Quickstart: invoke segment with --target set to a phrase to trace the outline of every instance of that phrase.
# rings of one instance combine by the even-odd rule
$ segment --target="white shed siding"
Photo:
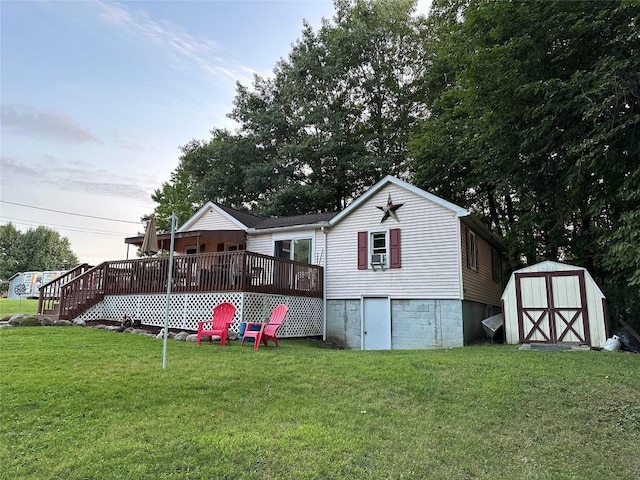
[[[519,344],[519,331],[515,279],[515,273],[540,272],[550,272],[583,270],[585,278],[586,303],[589,320],[589,326],[591,342],[591,346],[602,346],[606,340],[606,326],[605,315],[603,307],[604,295],[587,270],[581,267],[550,261],[546,261],[521,269],[512,274],[503,293],[502,297],[505,326],[506,344]],[[575,284],[570,278],[553,277],[554,287],[554,307],[573,307],[580,302],[579,297],[580,293],[573,288]],[[545,279],[541,277],[528,278],[532,287],[539,288],[522,289],[522,301],[524,306],[546,305],[546,298],[543,298],[545,285]],[[570,334],[566,341],[570,341],[574,338]]]
[[[366,202],[331,228],[328,238],[326,277],[326,293],[328,299],[358,298],[362,295],[386,295],[396,298],[461,299],[460,285],[458,221],[455,213],[399,186],[388,184]],[[357,270],[357,232],[369,231],[377,229],[401,228],[401,268],[381,270]],[[386,205],[389,193],[394,204],[404,204],[396,212],[400,222],[392,218],[380,223],[383,213],[376,206]]]
[[[228,219],[216,211],[210,210],[194,222],[189,228],[189,230],[241,230],[238,226]]]

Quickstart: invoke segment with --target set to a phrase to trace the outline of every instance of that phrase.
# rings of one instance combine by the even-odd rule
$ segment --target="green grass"
[[[16,299],[0,298],[0,318],[5,316],[19,313],[36,314],[37,311],[38,299]]]
[[[640,355],[618,352],[561,352],[517,351],[513,346],[485,345],[450,350],[369,352],[329,350],[311,341],[283,340],[280,347],[254,349],[231,342],[227,347],[168,341],[168,369],[162,370],[162,340],[80,327],[0,328],[0,478],[5,479],[504,479],[640,479]]]

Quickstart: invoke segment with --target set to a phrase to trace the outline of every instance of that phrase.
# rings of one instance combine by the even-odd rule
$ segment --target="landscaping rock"
[[[42,326],[53,326],[54,324],[54,323],[51,319],[47,317],[44,317],[40,319],[40,322]]]
[[[186,339],[189,335],[189,333],[185,332],[179,332],[175,334],[174,339],[180,341],[186,341]]]
[[[17,314],[10,318],[9,324],[13,326],[24,326],[22,327],[31,326],[41,326],[40,320],[38,317],[24,314]]]
[[[53,323],[54,326],[71,326],[74,324],[70,321],[66,320],[55,320]]]
[[[190,334],[186,337],[185,341],[190,342],[195,342],[197,338],[197,334]]]
[[[73,322],[74,325],[82,326],[86,326],[86,322],[84,320],[80,319],[75,319]]]
[[[21,326],[21,320],[28,317],[28,315],[24,314],[16,314],[12,316],[8,319],[8,324],[12,326]]]
[[[109,325],[104,328],[108,331],[120,332],[122,331],[120,326]]]
[[[237,340],[238,338],[238,333],[230,329],[228,332],[227,340]]]

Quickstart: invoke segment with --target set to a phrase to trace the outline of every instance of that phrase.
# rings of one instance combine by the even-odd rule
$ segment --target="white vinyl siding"
[[[203,230],[241,230],[237,225],[216,211],[209,211],[194,222],[189,228],[190,231]]]
[[[362,296],[383,295],[402,298],[461,299],[460,284],[458,218],[454,212],[412,192],[395,185],[387,185],[329,230],[327,253],[326,283],[327,299],[358,298]],[[385,230],[398,227],[401,231],[402,268],[381,270],[358,270],[357,257],[357,235],[359,231]],[[396,212],[399,222],[392,218],[380,223],[383,214],[376,206],[386,205],[390,192],[394,204],[404,204]]]
[[[246,249],[249,251],[270,256],[273,255],[273,242],[271,233],[264,234],[252,234],[247,236],[247,244]]]
[[[247,236],[247,250],[253,252],[271,256],[274,254],[274,241],[289,238],[312,238],[312,248],[311,263],[323,266],[324,235],[319,228],[314,231],[310,230],[300,231],[292,231],[288,233],[279,232],[274,234],[270,233],[254,233]]]

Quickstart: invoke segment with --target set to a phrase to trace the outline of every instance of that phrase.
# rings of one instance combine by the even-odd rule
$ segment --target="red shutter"
[[[390,268],[401,268],[401,262],[400,229],[390,229],[389,233],[390,243]]]
[[[358,258],[358,270],[364,270],[368,269],[368,232],[358,232],[358,250],[357,254]]]

